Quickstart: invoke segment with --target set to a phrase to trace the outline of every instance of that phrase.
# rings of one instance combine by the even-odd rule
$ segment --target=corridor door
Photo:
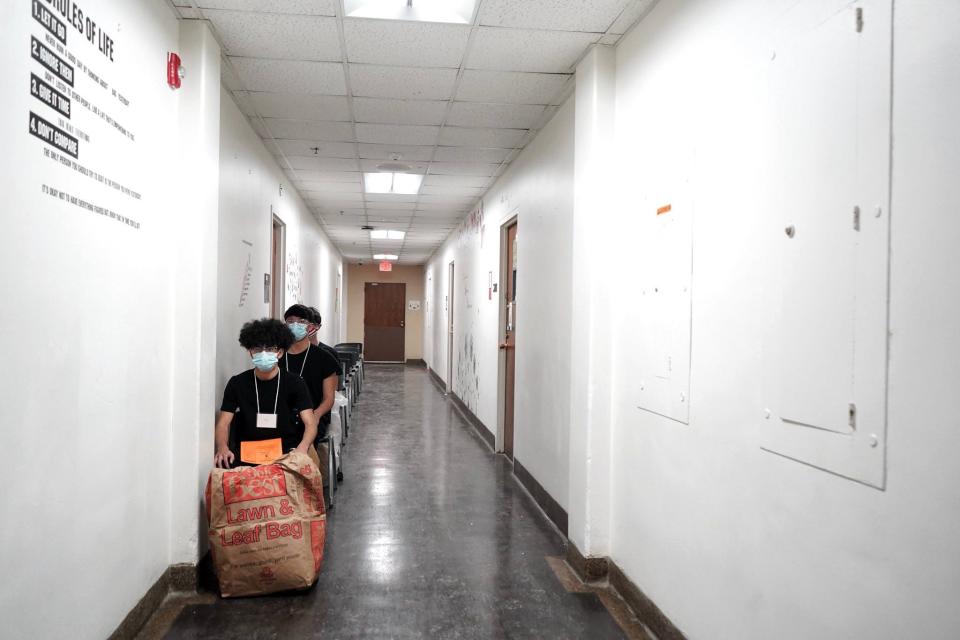
[[[505,238],[506,251],[502,252],[501,280],[504,284],[502,300],[504,305],[504,338],[499,347],[504,352],[503,387],[504,408],[503,419],[503,453],[513,460],[514,450],[514,408],[515,386],[515,333],[517,318],[516,291],[517,261],[517,222],[512,222],[506,227]]]
[[[364,311],[364,360],[370,362],[380,362],[403,363],[405,359],[405,307],[406,303],[404,283],[385,283],[369,282],[365,284]]]

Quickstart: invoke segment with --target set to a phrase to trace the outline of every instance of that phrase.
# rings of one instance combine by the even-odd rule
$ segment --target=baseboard
[[[418,358],[412,359],[406,359],[406,365],[410,366],[425,367],[427,366],[425,360]]]
[[[171,575],[173,567],[168,567],[134,607],[110,636],[109,640],[126,640],[135,638],[139,632],[164,600],[170,591]]]
[[[627,577],[620,567],[608,557],[585,557],[572,541],[567,541],[566,561],[584,582],[595,582],[606,578],[610,586],[617,591],[641,623],[660,640],[686,640],[686,637],[643,591],[631,580]]]
[[[450,392],[449,396],[454,405],[465,419],[474,429],[487,443],[494,452],[496,450],[495,441],[495,437],[478,418],[455,393]]]
[[[568,515],[566,511],[545,489],[515,457],[513,461],[513,474],[520,484],[525,487],[550,520],[555,524],[565,538],[568,534]]]
[[[438,388],[442,393],[446,393],[446,385],[442,378],[431,368],[428,365],[427,370],[431,380]]]
[[[686,637],[642,590],[626,576],[616,563],[609,562],[609,581],[640,620],[646,626],[655,634],[658,640],[686,640]]]
[[[110,640],[131,640],[135,638],[154,613],[161,605],[170,592],[192,592],[209,583],[206,573],[213,573],[208,553],[197,565],[186,563],[169,566],[134,607],[109,637]]]
[[[593,582],[604,579],[608,576],[610,563],[608,557],[585,557],[576,546],[573,542],[568,540],[566,548],[566,561],[584,582]]]

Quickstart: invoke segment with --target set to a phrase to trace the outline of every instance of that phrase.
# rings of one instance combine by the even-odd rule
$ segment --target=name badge
[[[257,416],[257,428],[266,429],[277,429],[277,414],[265,414],[259,413]]]

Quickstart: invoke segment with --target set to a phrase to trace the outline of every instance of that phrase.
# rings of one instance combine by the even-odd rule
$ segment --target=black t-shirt
[[[316,408],[324,401],[323,392],[323,381],[330,376],[340,373],[340,362],[320,347],[311,344],[308,349],[299,354],[285,354],[280,363],[280,368],[294,375],[300,375],[305,381],[312,400],[312,407]],[[322,417],[327,418],[329,413]]]
[[[221,410],[235,414],[231,426],[231,447],[239,460],[239,442],[281,438],[284,452],[299,445],[304,436],[304,425],[299,419],[299,412],[314,407],[304,381],[296,375],[285,371],[281,367],[279,374],[270,380],[255,379],[254,369],[250,369],[231,378],[225,388]],[[276,429],[257,428],[257,395],[255,389],[259,389],[259,407],[261,413],[273,413],[276,402]]]

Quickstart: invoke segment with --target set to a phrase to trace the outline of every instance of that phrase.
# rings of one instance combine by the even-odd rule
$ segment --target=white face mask
[[[253,354],[251,361],[254,366],[259,370],[263,372],[271,371],[273,368],[277,366],[279,358],[277,354],[269,351],[261,351]]]

